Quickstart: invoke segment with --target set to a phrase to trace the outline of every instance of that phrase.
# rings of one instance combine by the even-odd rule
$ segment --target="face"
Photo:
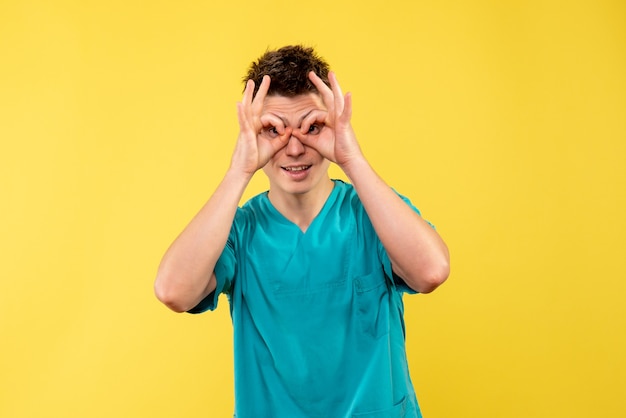
[[[325,108],[320,97],[312,93],[293,97],[275,96],[269,96],[265,99],[263,113],[270,114],[283,121],[285,128],[291,127],[293,131],[297,131],[291,136],[287,145],[275,154],[263,169],[269,179],[272,192],[291,194],[302,194],[321,189],[328,186],[329,178],[327,173],[330,162],[324,158],[314,149],[303,144],[298,138],[299,132],[303,119],[313,111]],[[318,126],[312,126],[310,130],[314,133]]]

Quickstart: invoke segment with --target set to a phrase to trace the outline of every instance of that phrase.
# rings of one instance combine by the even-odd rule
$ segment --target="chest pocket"
[[[382,271],[381,270],[356,278],[353,285],[356,299],[357,315],[360,325],[365,333],[377,338],[389,333],[390,309],[390,289]]]

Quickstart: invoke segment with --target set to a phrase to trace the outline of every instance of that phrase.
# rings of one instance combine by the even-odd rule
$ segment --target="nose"
[[[286,147],[286,154],[290,156],[295,157],[302,155],[305,151],[305,148],[303,144],[296,136],[292,135],[291,135],[288,143]]]

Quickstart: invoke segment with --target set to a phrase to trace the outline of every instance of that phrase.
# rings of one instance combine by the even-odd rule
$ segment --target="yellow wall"
[[[152,296],[152,283],[162,252],[214,189],[227,166],[237,131],[235,104],[242,90],[240,79],[249,62],[269,47],[299,42],[315,46],[333,65],[345,90],[354,94],[354,125],[367,156],[385,179],[417,204],[448,241],[454,259],[450,282],[431,295],[406,298],[409,358],[418,395],[427,418],[474,417],[620,417],[626,415],[626,255],[626,6],[621,0],[451,1],[319,2],[267,1],[37,1],[1,0],[0,9],[0,417],[226,417],[232,414],[232,343],[227,304],[214,313],[197,316],[172,314]],[[248,190],[246,199],[267,186],[260,174]]]

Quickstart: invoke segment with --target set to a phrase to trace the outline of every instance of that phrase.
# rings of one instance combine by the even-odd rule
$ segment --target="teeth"
[[[285,167],[284,169],[288,171],[300,171],[305,170],[309,168],[309,166],[301,166],[297,167]]]

